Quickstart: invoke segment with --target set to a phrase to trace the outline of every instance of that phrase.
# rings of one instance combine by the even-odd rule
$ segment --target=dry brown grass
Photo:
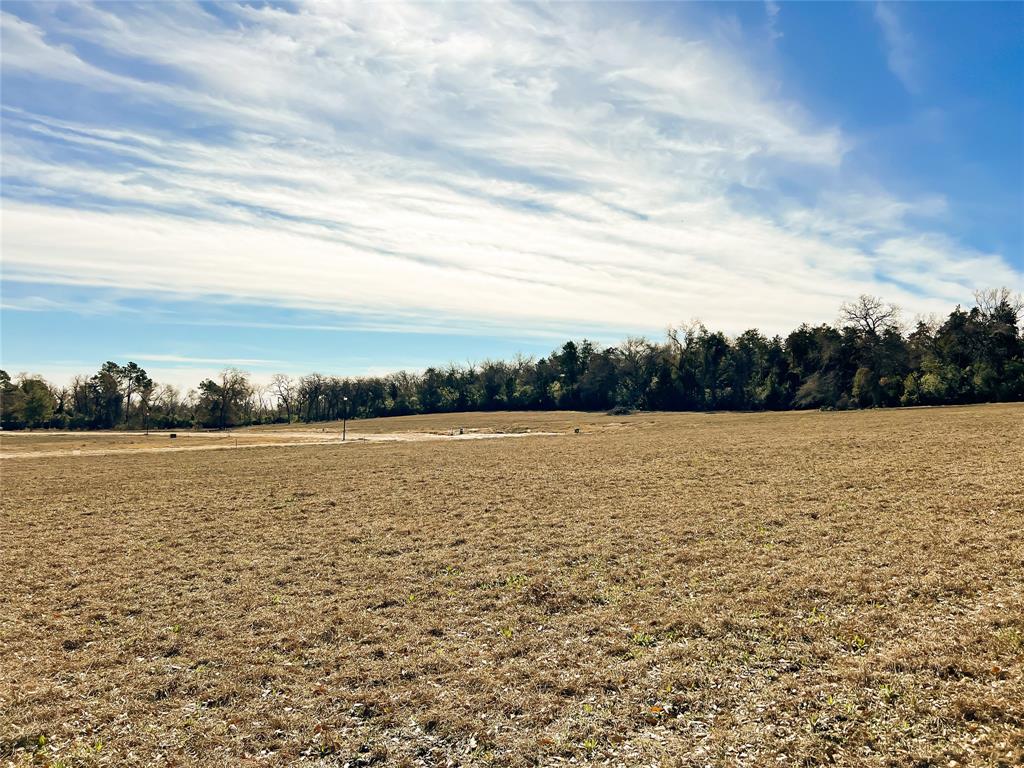
[[[573,411],[533,412],[496,411],[421,415],[379,418],[366,420],[348,420],[347,427],[350,435],[365,435],[382,433],[427,432],[445,433],[460,428],[489,432],[498,431],[514,433],[530,430],[564,432],[576,427],[584,427],[606,429],[612,426],[632,423],[645,417],[658,418],[649,414],[635,415],[628,417],[612,417],[594,413]],[[280,424],[255,427],[253,431],[267,432],[296,430],[340,432],[342,425],[340,421],[326,423],[294,424]]]
[[[80,431],[36,430],[0,432],[0,459],[103,455],[155,451],[171,452],[302,445],[342,441],[342,422],[278,424],[224,430]],[[397,417],[352,421],[347,424],[347,440],[354,442],[373,440],[418,440],[456,437],[467,438],[497,435],[520,435],[550,431],[571,432],[573,428],[602,431],[622,428],[627,422],[598,415],[571,411],[551,413],[493,412]]]
[[[555,414],[418,417],[411,429],[483,428],[505,420],[543,431],[585,422],[583,433],[512,440],[348,444],[218,451],[6,460],[1,464],[3,497],[0,530],[0,761],[21,765],[516,765],[557,763],[632,765],[1018,765],[1024,758],[1024,407],[983,407],[845,413],[595,416]],[[357,429],[400,430],[364,422]]]

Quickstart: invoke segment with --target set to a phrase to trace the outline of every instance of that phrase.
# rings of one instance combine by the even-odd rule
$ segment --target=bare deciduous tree
[[[188,391],[182,401],[182,405],[187,413],[190,420],[194,425],[197,419],[199,403],[199,394],[197,390],[193,388]]]
[[[697,318],[693,318],[688,322],[680,324],[680,326],[669,326],[666,332],[667,338],[670,344],[674,347],[677,357],[681,356],[686,349],[692,345],[694,340],[706,329],[703,323]]]
[[[295,388],[295,383],[293,379],[285,374],[279,373],[272,376],[270,387],[280,403],[285,405],[288,423],[292,422],[292,405],[294,400]]]
[[[878,336],[890,329],[898,330],[901,326],[900,317],[901,311],[900,307],[894,304],[885,302],[878,297],[863,294],[854,301],[843,303],[840,308],[840,320],[844,325],[858,328],[869,335]]]
[[[60,387],[51,385],[50,390],[55,402],[54,412],[60,414],[66,413],[70,408],[70,402],[72,391],[69,386]]]
[[[179,390],[172,385],[168,384],[164,384],[157,389],[153,397],[153,401],[165,415],[172,422],[177,420],[184,406]]]
[[[272,402],[272,390],[270,384],[261,384],[255,383],[251,385],[250,399],[251,403],[248,409],[249,413],[254,413],[257,423],[261,423],[265,421]]]
[[[1024,296],[1019,292],[1015,294],[1007,287],[984,289],[974,291],[974,297],[977,307],[986,318],[990,318],[994,316],[1001,306],[1005,305],[1014,313],[1015,317],[1020,318],[1024,312]]]

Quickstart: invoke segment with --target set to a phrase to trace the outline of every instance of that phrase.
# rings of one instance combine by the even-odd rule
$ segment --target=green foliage
[[[852,387],[852,397],[862,407],[876,406],[879,402],[880,390],[877,376],[871,369],[863,366],[858,368],[854,376]]]
[[[657,643],[657,639],[653,634],[642,632],[637,632],[632,635],[630,639],[633,644],[637,646],[647,648],[654,647]]]
[[[920,377],[917,372],[912,372],[906,375],[903,385],[903,393],[900,400],[900,404],[906,406],[914,406],[920,404],[921,400],[921,386]]]
[[[221,374],[218,381],[207,379],[200,383],[200,393],[196,419],[201,426],[221,429],[237,425],[242,421],[241,416],[245,402],[251,393],[251,386],[245,374],[235,369],[225,369]]]
[[[48,383],[43,378],[20,375],[17,383],[13,382],[6,371],[0,371],[0,420],[4,429],[36,428],[49,427],[57,405],[57,401]]]

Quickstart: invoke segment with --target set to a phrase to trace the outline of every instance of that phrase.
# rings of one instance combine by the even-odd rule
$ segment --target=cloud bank
[[[879,293],[916,311],[942,310],[969,298],[975,283],[1020,285],[1023,277],[1000,254],[976,253],[944,237],[936,222],[946,212],[943,199],[899,200],[868,179],[852,183],[842,164],[851,138],[777,95],[778,85],[746,63],[741,53],[694,30],[665,31],[605,6],[313,4],[294,7],[119,4],[32,7],[30,13],[3,12],[3,278],[9,280],[102,286],[135,292],[252,302],[362,316],[385,327],[483,329],[516,333],[564,327],[655,328],[693,316],[733,331],[749,324],[782,331],[804,320],[831,319],[840,301],[863,292]]]

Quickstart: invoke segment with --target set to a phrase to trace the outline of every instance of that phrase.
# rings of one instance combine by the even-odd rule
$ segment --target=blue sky
[[[1024,3],[521,4],[5,3],[2,8],[2,366],[63,380],[113,360],[135,359],[160,380],[187,387],[229,363],[266,379],[272,372],[356,374],[546,352],[570,335],[608,342],[696,318],[735,334],[750,326],[783,333],[801,322],[833,321],[841,301],[868,292],[898,302],[909,318],[970,302],[974,288],[1024,285]]]

